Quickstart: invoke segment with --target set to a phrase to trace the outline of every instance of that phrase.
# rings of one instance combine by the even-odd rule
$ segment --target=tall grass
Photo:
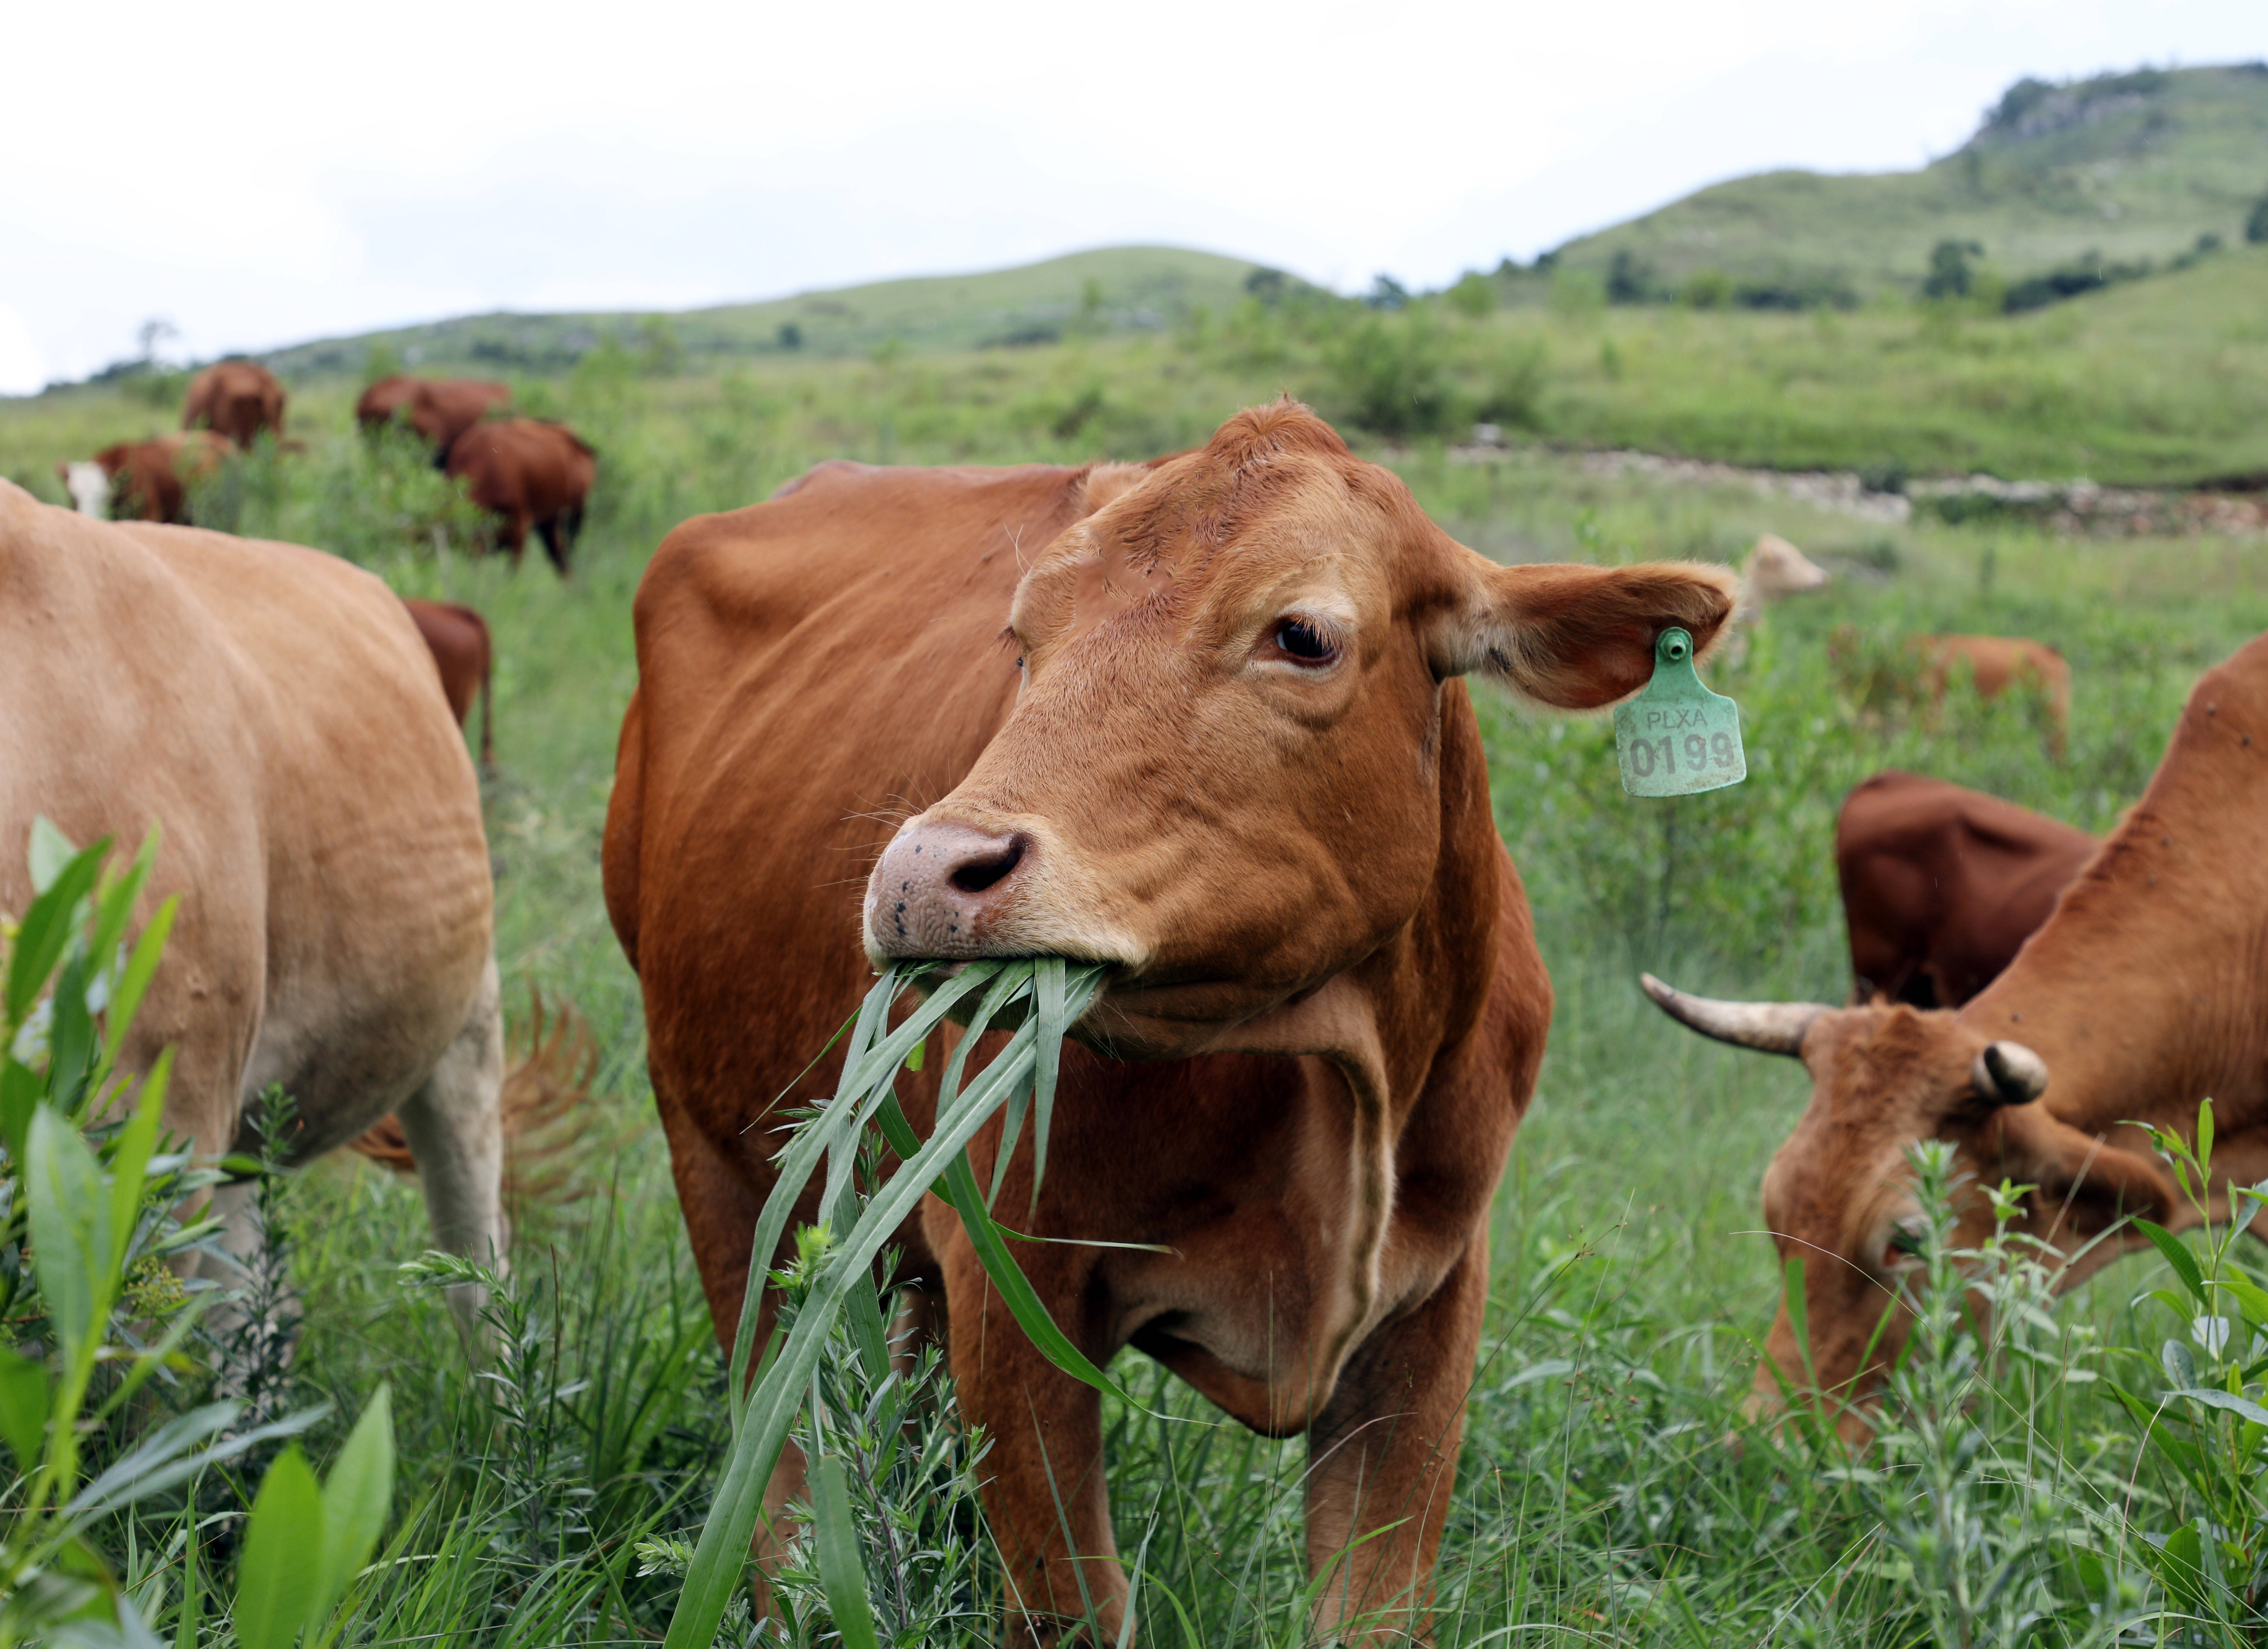
[[[1711,679],[1744,705],[1752,777],[1741,787],[1667,806],[1623,798],[1603,724],[1533,717],[1479,688],[1498,819],[1526,879],[1559,1005],[1541,1082],[1492,1219],[1495,1277],[1440,1577],[1442,1644],[1913,1644],[1941,1631],[1943,1593],[1914,1562],[1935,1443],[1856,1466],[1812,1434],[1746,1429],[1741,1407],[1781,1281],[1757,1227],[1757,1174],[1803,1100],[1799,1071],[1705,1043],[1660,1020],[1631,983],[1641,965],[1700,990],[1840,997],[1849,986],[1827,841],[1846,786],[1892,763],[1972,784],[2098,830],[2139,791],[2194,674],[2268,623],[2268,549],[2244,540],[2066,541],[2010,526],[1867,526],[1752,494],[1599,476],[1538,450],[1467,464],[1422,444],[1396,461],[1435,519],[1503,560],[1735,556],[1763,529],[1790,535],[1837,575],[1821,596],[1773,609],[1745,667]],[[413,459],[363,445],[347,427],[348,385],[311,385],[294,397],[294,427],[312,449],[247,464],[235,525],[352,554],[404,592],[470,601],[497,633],[498,775],[486,791],[504,973],[572,1000],[599,1036],[611,1151],[565,1199],[518,1209],[514,1275],[492,1304],[503,1356],[485,1371],[468,1363],[429,1269],[400,1271],[428,1242],[415,1188],[342,1161],[319,1165],[284,1192],[306,1325],[283,1400],[350,1415],[388,1383],[399,1445],[398,1515],[342,1642],[526,1645],[654,1641],[681,1591],[666,1557],[702,1527],[731,1447],[730,1384],[695,1277],[644,1086],[639,997],[603,917],[595,860],[621,712],[634,681],[628,604],[653,542],[686,512],[747,504],[819,457],[1008,461],[1165,451],[1198,439],[1236,403],[1301,379],[1322,342],[1258,306],[1180,338],[670,379],[598,364],[522,386],[522,403],[577,422],[601,449],[600,484],[572,581],[473,558]],[[1131,1356],[1109,1370],[1132,1401],[1104,1402],[1119,1548],[1138,1557],[1141,1642],[1178,1645],[1298,1642],[1302,1447],[1256,1439]],[[2095,1631],[2094,1593],[2144,1638],[2179,1640],[2164,1581],[2133,1553],[2213,1509],[2101,1385],[2042,1389],[1947,1336],[1962,1373],[1916,1413],[1975,1413],[1988,1459],[2028,1471],[1958,1485],[1972,1512],[2110,1560],[2019,1574],[2047,1602],[2021,1631],[1975,1608],[1977,1641],[2080,1642]],[[2075,675],[2070,757],[2051,762],[2032,708],[1960,695],[1932,711],[1901,677],[1901,637],[1919,630],[2029,634],[2061,649]],[[2124,1263],[2055,1314],[2091,1358],[2154,1401],[2163,1307],[2128,1299],[2177,1277],[2157,1255]],[[180,1627],[187,1560],[166,1524],[118,1520],[102,1539],[166,1635]],[[87,405],[58,396],[51,427],[18,405],[0,419],[0,467],[92,433]],[[975,1575],[936,1642],[990,1644],[995,1631],[974,1514],[957,1500]],[[247,1498],[215,1491],[203,1508],[205,1584],[225,1590]],[[319,1463],[344,1439],[336,1417],[306,1439]],[[1545,403],[1572,372],[1552,341]]]

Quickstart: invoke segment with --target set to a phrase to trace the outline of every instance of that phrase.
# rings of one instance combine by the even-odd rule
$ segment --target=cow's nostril
[[[997,849],[969,858],[955,867],[949,878],[952,886],[961,892],[972,894],[985,892],[1012,873],[1020,862],[1027,848],[1027,838],[1020,832],[998,845]]]

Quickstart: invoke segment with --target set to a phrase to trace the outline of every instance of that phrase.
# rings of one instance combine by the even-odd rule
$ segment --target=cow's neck
[[[1960,1020],[1989,1036],[2023,1042],[2045,1058],[2051,1078],[2043,1102],[2051,1116],[2122,1150],[2146,1150],[2139,1131],[2118,1124],[2143,1121],[2191,1135],[2200,1099],[2215,1100],[2219,1182],[2226,1170],[2249,1181],[2268,1174],[2268,1086],[2264,1080],[2264,1008],[2268,1008],[2268,857],[2257,850],[2268,813],[2268,693],[2253,693],[2227,668],[2209,676],[2192,696],[2166,759],[2144,797],[2065,894],[2054,915],[2001,977],[1960,1012]]]

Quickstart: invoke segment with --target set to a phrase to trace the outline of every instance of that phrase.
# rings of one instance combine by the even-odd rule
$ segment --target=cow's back
[[[2095,839],[2082,831],[1992,795],[1936,779],[1895,770],[1874,776],[1853,789],[1838,815],[1835,845],[1857,988],[1926,1006],[1953,1007],[1969,1000],[2008,966],[2029,936],[2045,923],[2060,894],[2096,848]]]
[[[475,781],[428,659],[403,609],[375,578],[317,552],[183,528],[93,522],[0,489],[0,908],[20,911],[27,895],[21,850],[32,813],[44,813],[77,842],[113,835],[129,849],[154,822],[164,837],[150,899],[184,895],[166,961],[137,1026],[138,1057],[179,1043],[174,1118],[209,1148],[227,1145],[238,1091],[282,1081],[310,1117],[328,1116],[350,1084],[363,1117],[340,1117],[338,1128],[357,1132],[425,1071],[460,1027],[487,959],[491,898]],[[313,1151],[339,1142],[318,1131],[305,1142]]]
[[[831,465],[777,500],[684,523],[662,543],[636,601],[640,682],[625,725],[604,850],[608,912],[644,984],[655,1083],[715,1137],[733,1138],[819,1051],[872,981],[858,935],[865,875],[900,818],[950,791],[1005,718],[1017,688],[1016,660],[999,638],[1023,560],[1085,512],[1083,472],[1036,467],[1016,470],[873,470]],[[805,1077],[790,1105],[830,1090],[831,1065]]]

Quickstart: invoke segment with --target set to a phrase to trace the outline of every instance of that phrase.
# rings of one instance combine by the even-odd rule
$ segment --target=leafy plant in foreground
[[[116,1069],[136,1007],[154,975],[176,905],[168,899],[129,948],[125,934],[158,855],[155,831],[125,872],[105,872],[108,838],[78,851],[42,818],[31,831],[32,902],[8,943],[0,1011],[0,1317],[31,1336],[0,1347],[0,1429],[15,1471],[0,1503],[0,1642],[154,1643],[139,1611],[88,1536],[97,1523],[321,1417],[317,1408],[229,1435],[241,1411],[235,1402],[208,1403],[166,1420],[83,1482],[89,1437],[130,1417],[129,1403],[152,1377],[180,1366],[179,1349],[198,1320],[200,1299],[173,1286],[168,1264],[214,1234],[213,1221],[180,1222],[174,1211],[224,1178],[229,1166],[201,1167],[161,1145],[160,1122],[171,1061],[163,1054],[139,1085]],[[394,1453],[383,1388],[357,1426],[327,1489],[292,1449],[269,1472],[250,1520],[232,1621],[240,1649],[289,1649],[302,1630],[320,1627],[368,1557],[386,1513]],[[181,1643],[197,1642],[195,1580],[185,1594]]]
[[[956,1211],[990,1279],[1033,1343],[1065,1372],[1123,1400],[1125,1395],[1058,1330],[1012,1255],[967,1154],[968,1141],[999,1110],[1008,1110],[1002,1162],[1030,1117],[1037,1173],[1043,1174],[1062,1038],[1099,987],[1101,968],[1068,968],[1061,957],[973,961],[942,983],[893,1031],[887,1017],[911,978],[893,968],[874,985],[852,1025],[838,1095],[792,1133],[754,1237],[746,1299],[755,1299],[801,1192],[827,1159],[820,1224],[836,1237],[816,1261],[792,1325],[765,1347],[750,1387],[755,1312],[742,1312],[730,1367],[733,1450],[691,1560],[666,1642],[673,1649],[709,1649],[740,1585],[765,1484],[804,1409],[837,1316],[873,1296],[873,1267],[893,1232],[932,1189]],[[837,1628],[850,1649],[875,1642],[865,1597],[850,1508],[828,1489],[829,1454],[809,1461],[819,1505],[814,1538]],[[894,1094],[894,1080],[952,1008],[970,1001],[966,1033],[943,1073],[934,1126],[927,1141],[914,1134]],[[879,1128],[901,1165],[868,1198],[857,1185],[858,1157],[869,1127]],[[990,1024],[1012,1012],[1021,1020],[1001,1053],[963,1086],[965,1063]],[[871,1352],[879,1336],[865,1332],[860,1340]]]
[[[2235,1264],[2229,1251],[2268,1204],[2268,1181],[2250,1187],[2228,1184],[2227,1222],[2213,1229],[2210,1219],[2213,1123],[2213,1101],[2201,1102],[2194,1146],[2170,1130],[2150,1128],[2151,1138],[2208,1234],[2202,1264],[2189,1247],[2153,1221],[2135,1223],[2165,1258],[2180,1286],[2148,1293],[2183,1321],[2188,1335],[2163,1341],[2154,1362],[2168,1383],[2154,1400],[2122,1382],[2112,1388],[2154,1454],[2172,1469],[2202,1508],[2186,1522],[2138,1546],[2138,1552],[2163,1586],[2170,1608],[2164,1621],[2183,1642],[2234,1645],[2258,1643],[2268,1621],[2268,1291]]]

